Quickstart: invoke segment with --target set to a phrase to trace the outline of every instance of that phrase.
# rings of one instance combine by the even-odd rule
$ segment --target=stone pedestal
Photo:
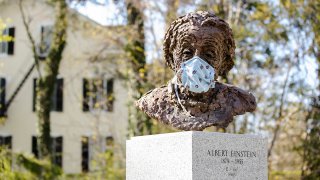
[[[126,161],[126,179],[129,180],[225,180],[229,179],[246,180],[268,180],[267,161],[267,139],[260,136],[252,135],[242,135],[221,133],[205,132],[190,131],[188,132],[183,132],[164,134],[146,136],[134,137],[130,140],[127,140]]]

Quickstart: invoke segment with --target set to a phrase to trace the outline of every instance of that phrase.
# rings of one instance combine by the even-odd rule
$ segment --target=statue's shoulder
[[[150,90],[141,97],[146,97],[158,95],[165,93],[169,92],[168,91],[168,86],[165,85],[161,86],[161,87]]]
[[[168,86],[161,86],[161,87],[153,89],[149,91],[145,94],[137,101],[135,105],[141,110],[151,117],[157,119],[166,124],[170,123],[169,122],[169,120],[168,116],[170,111],[171,113],[172,109],[172,95],[169,91],[169,90]]]
[[[136,100],[136,105],[139,109],[144,110],[145,110],[152,107],[157,105],[158,104],[163,102],[168,101],[170,94],[169,92],[168,94],[168,86],[165,86],[165,85],[158,88],[153,89],[144,94],[137,102]]]
[[[233,109],[234,115],[238,115],[243,114],[246,112],[251,112],[255,110],[257,105],[256,100],[253,94],[250,92],[240,88],[233,85],[217,82],[215,87],[218,92],[217,93],[218,101],[219,101],[223,100],[218,98],[225,98],[229,107],[230,105]]]

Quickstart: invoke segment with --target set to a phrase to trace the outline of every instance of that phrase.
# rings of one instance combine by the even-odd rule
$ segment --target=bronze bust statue
[[[199,11],[200,12],[190,13],[173,21],[166,33],[163,48],[164,52],[164,56],[168,66],[176,73],[175,77],[165,86],[151,90],[136,102],[137,107],[151,117],[156,119],[163,123],[171,125],[176,128],[183,130],[202,130],[210,126],[227,127],[230,122],[232,122],[234,116],[254,111],[256,107],[256,103],[255,98],[252,94],[232,85],[221,83],[217,81],[218,76],[224,76],[230,71],[234,64],[233,59],[235,55],[235,45],[231,29],[227,23],[213,13],[209,12]]]

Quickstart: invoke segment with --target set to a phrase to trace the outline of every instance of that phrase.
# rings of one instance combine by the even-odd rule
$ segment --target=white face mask
[[[179,97],[177,89],[177,85],[182,85],[189,90],[196,93],[200,93],[207,92],[210,88],[214,88],[215,86],[214,76],[215,72],[213,67],[199,57],[198,56],[194,56],[194,57],[181,64],[181,66],[172,80],[172,82],[175,86],[175,93],[177,97],[179,103],[183,109],[183,110],[187,112],[185,108],[181,103],[181,101]],[[181,74],[181,82],[178,82],[178,74]]]
[[[185,62],[182,63],[180,68],[175,76],[173,80],[176,82],[173,82],[173,83],[182,85],[190,91],[197,93],[201,93],[206,92],[210,89],[208,88],[214,88],[215,86],[214,76],[215,72],[213,67],[199,57],[198,56],[194,56],[194,57]],[[181,81],[179,84],[178,79],[178,74],[181,74]]]

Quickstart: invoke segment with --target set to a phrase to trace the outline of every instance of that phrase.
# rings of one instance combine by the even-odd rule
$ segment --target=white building
[[[90,143],[86,143],[86,140],[100,142],[102,150],[107,140],[114,140],[116,144],[124,145],[127,129],[128,112],[127,107],[127,91],[124,87],[124,82],[117,77],[114,70],[119,68],[121,60],[122,48],[108,40],[106,33],[114,37],[119,35],[119,30],[123,27],[110,27],[102,26],[79,14],[73,10],[70,10],[68,16],[69,25],[67,37],[67,45],[64,51],[59,72],[59,77],[54,95],[54,102],[51,114],[51,135],[54,139],[54,151],[56,155],[56,163],[61,165],[66,173],[77,173],[91,169],[89,160],[92,155]],[[6,32],[14,37],[14,42],[0,42],[0,83],[1,87],[0,104],[5,105],[19,86],[34,63],[32,51],[21,16],[17,0],[11,0],[0,4],[0,19],[10,19]],[[35,68],[23,84],[7,110],[7,118],[0,126],[0,144],[8,144],[14,152],[22,152],[32,154],[37,154],[35,146],[37,131],[37,119],[34,109],[34,81],[39,76]],[[50,42],[50,31],[54,21],[54,8],[39,0],[35,1],[29,0],[24,3],[24,8],[27,16],[32,18],[30,29],[37,44]],[[108,101],[100,108],[96,108],[99,100],[105,100],[108,96]],[[39,49],[39,54],[45,57],[46,47]],[[99,56],[92,56],[98,52]]]

